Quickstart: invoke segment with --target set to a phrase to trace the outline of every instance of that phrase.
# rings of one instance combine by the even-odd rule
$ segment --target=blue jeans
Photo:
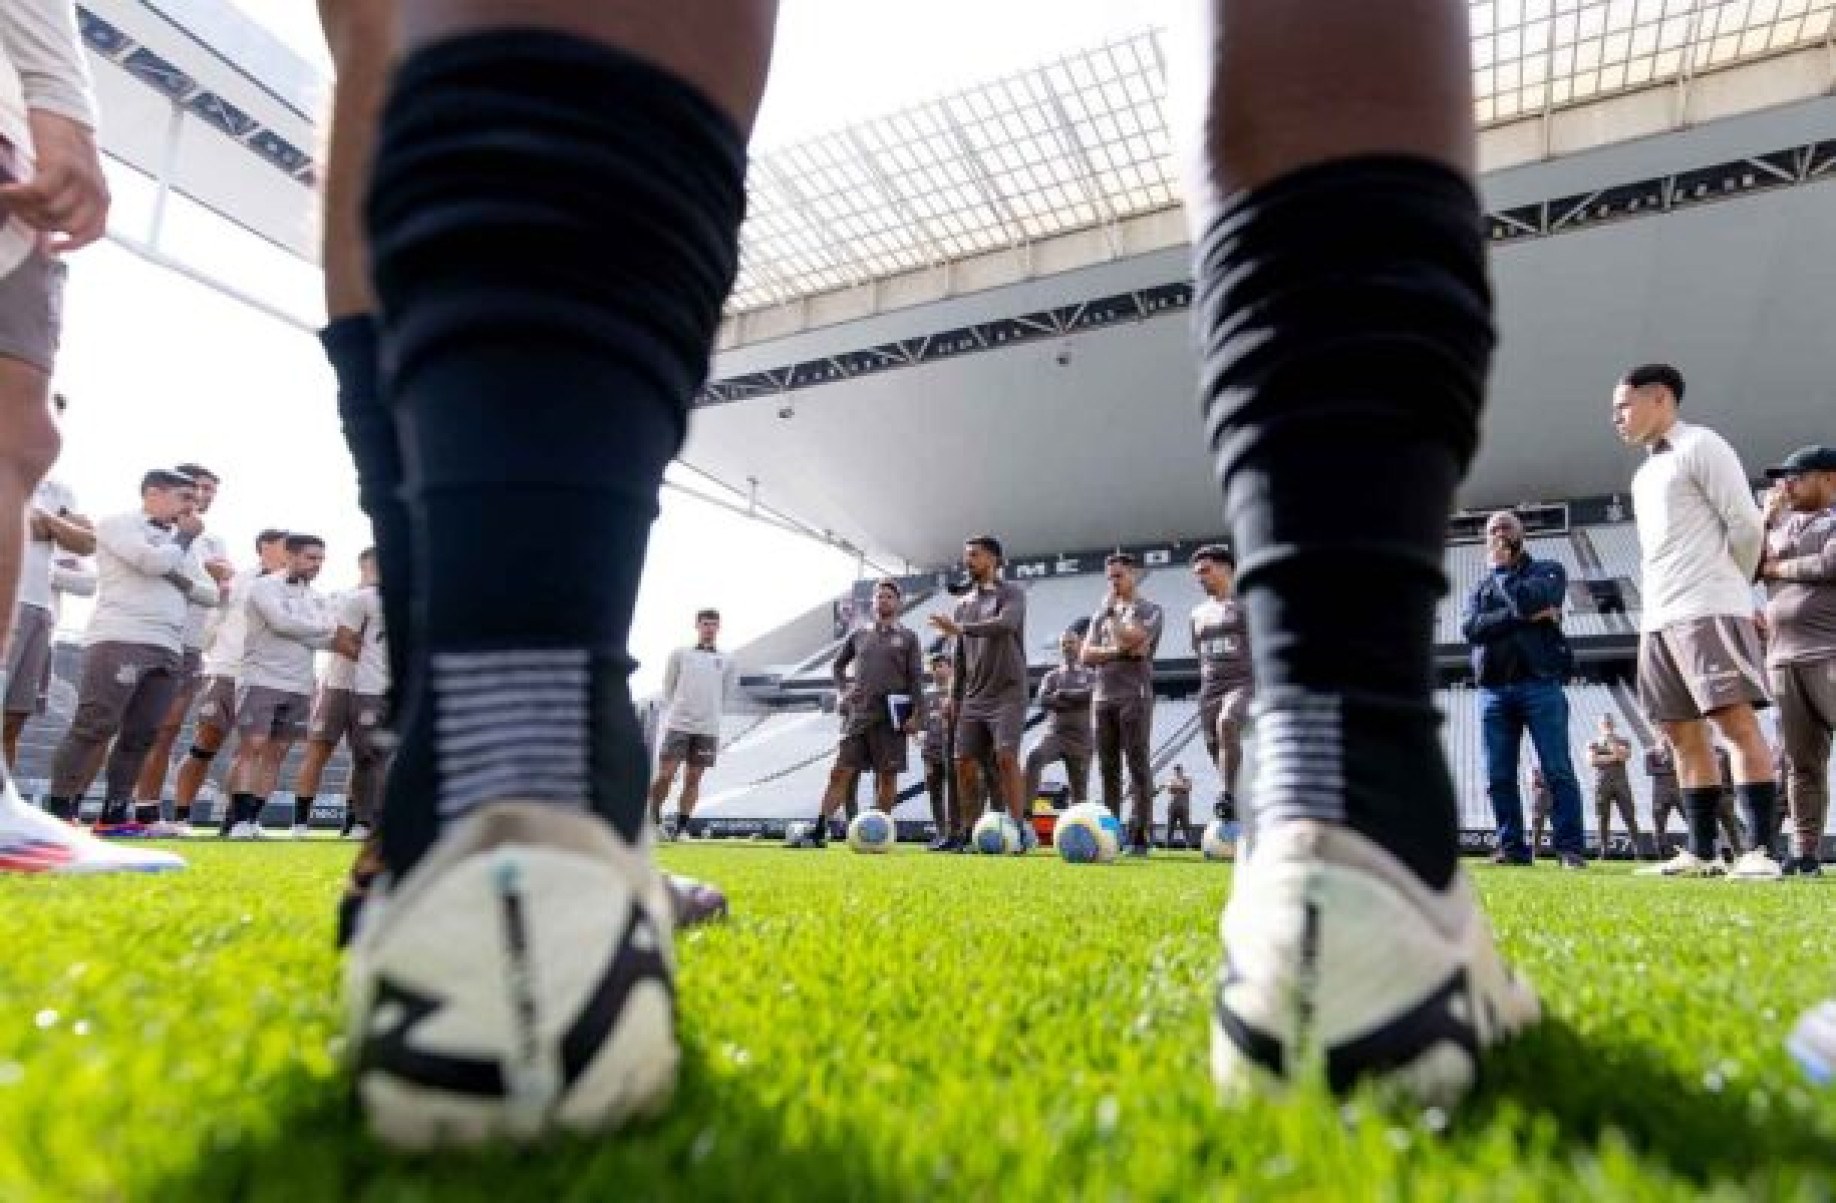
[[[1496,821],[1499,847],[1508,854],[1527,855],[1530,851],[1525,839],[1523,806],[1519,782],[1520,749],[1523,735],[1527,729],[1552,798],[1553,841],[1556,852],[1584,852],[1582,802],[1578,780],[1572,765],[1568,738],[1569,706],[1561,685],[1554,681],[1529,681],[1501,687],[1482,687],[1479,691],[1489,796]]]

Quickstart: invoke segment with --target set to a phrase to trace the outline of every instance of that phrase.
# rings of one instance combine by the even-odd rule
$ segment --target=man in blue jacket
[[[1518,760],[1523,733],[1528,730],[1553,801],[1554,845],[1562,868],[1584,869],[1581,797],[1568,742],[1569,706],[1561,684],[1572,668],[1572,656],[1560,626],[1567,574],[1560,563],[1534,559],[1524,550],[1524,529],[1516,515],[1506,509],[1490,516],[1485,533],[1491,571],[1471,588],[1462,613],[1462,634],[1472,646],[1472,662],[1479,688],[1489,796],[1497,823],[1498,849],[1493,859],[1500,864],[1529,865],[1534,857],[1525,837]]]

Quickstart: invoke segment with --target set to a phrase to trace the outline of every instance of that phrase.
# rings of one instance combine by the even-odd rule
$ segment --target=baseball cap
[[[1818,445],[1808,445],[1791,452],[1780,464],[1764,469],[1767,479],[1775,479],[1807,472],[1824,471],[1836,471],[1836,448]]]

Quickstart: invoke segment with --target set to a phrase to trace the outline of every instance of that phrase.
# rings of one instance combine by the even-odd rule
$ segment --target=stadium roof
[[[1178,184],[1171,170],[1164,31],[1150,30],[948,96],[755,155],[741,269],[728,311],[745,313],[1079,230],[1105,227],[1179,204]],[[1471,0],[1476,117],[1483,129],[1539,118],[1624,93],[1670,85],[1683,90],[1698,75],[1831,41],[1836,0]]]

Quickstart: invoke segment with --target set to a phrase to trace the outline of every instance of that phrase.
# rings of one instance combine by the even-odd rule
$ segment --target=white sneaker
[[[1807,1076],[1817,1085],[1826,1086],[1836,1079],[1836,1000],[1827,1000],[1812,1008],[1803,1015],[1786,1041],[1787,1050]]]
[[[1476,1081],[1484,1049],[1539,1021],[1540,1005],[1532,986],[1503,962],[1463,870],[1445,891],[1433,891],[1386,849],[1346,827],[1297,821],[1262,832],[1254,858],[1238,867],[1232,894],[1220,925],[1226,951],[1212,1018],[1212,1072],[1225,1098],[1280,1089],[1297,1078],[1322,1076],[1336,1093],[1369,1076],[1395,1084],[1425,1104],[1448,1105],[1464,1095]]]
[[[144,834],[146,838],[167,839],[179,839],[188,838],[190,834],[189,825],[161,819],[147,826]]]
[[[310,826],[303,824],[295,824],[290,829],[289,834],[289,838],[295,840],[305,840],[309,838],[311,833]]]
[[[357,824],[343,834],[342,838],[349,841],[362,842],[367,841],[371,834],[371,829],[363,824]]]
[[[1687,848],[1678,848],[1672,858],[1659,864],[1642,866],[1634,871],[1634,875],[1643,876],[1686,877],[1711,877],[1726,874],[1726,868],[1719,860],[1699,858]]]
[[[234,841],[250,841],[260,838],[258,825],[250,822],[244,821],[235,824],[231,827],[227,839]]]
[[[172,871],[186,867],[186,861],[172,853],[102,841],[22,800],[10,781],[0,778],[0,872],[83,874]]]
[[[1756,848],[1739,856],[1727,875],[1731,881],[1783,881],[1782,867],[1770,855],[1766,849]]]
[[[598,1134],[663,1108],[673,1091],[679,1058],[673,999],[672,901],[646,847],[629,845],[597,817],[551,805],[504,803],[481,808],[450,829],[408,876],[369,899],[346,957],[345,986],[356,1089],[375,1137],[394,1148],[414,1149],[534,1139],[560,1131]]]

